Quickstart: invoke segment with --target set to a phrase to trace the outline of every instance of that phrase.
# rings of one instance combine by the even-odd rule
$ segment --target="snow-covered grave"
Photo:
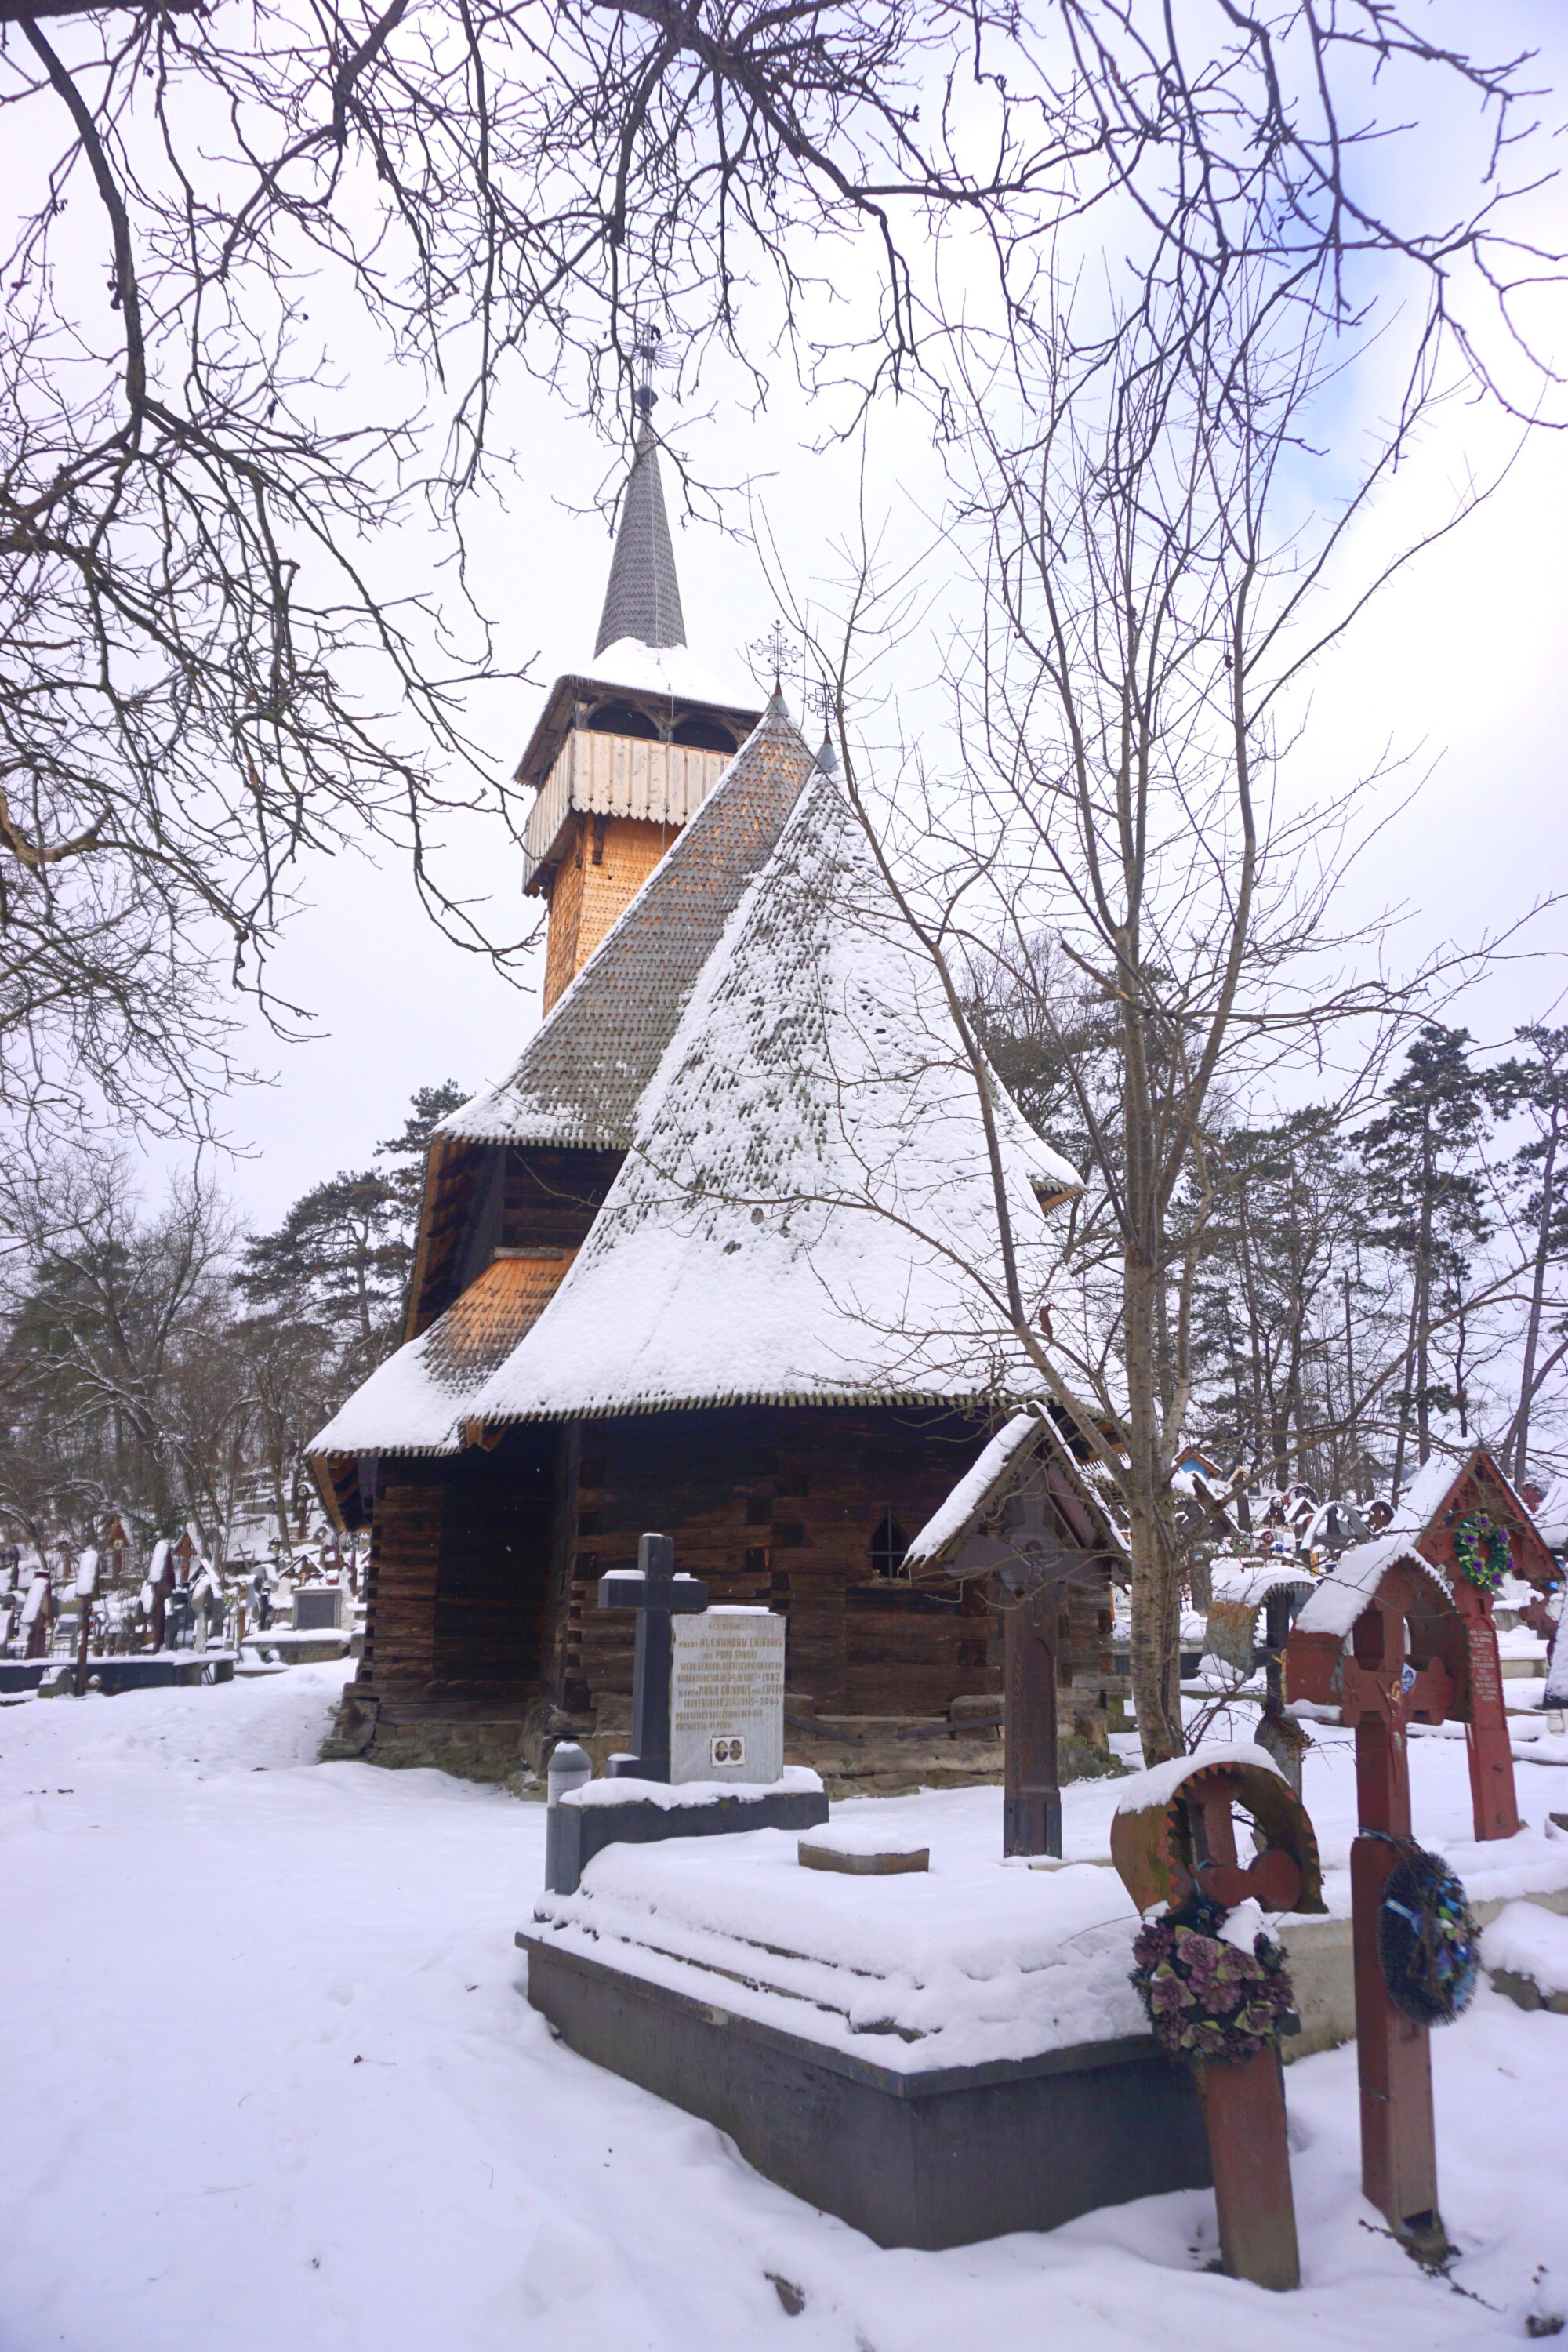
[[[312,1763],[347,1667],[307,1666],[268,1681],[0,1709],[0,1858],[9,1932],[0,1944],[0,1999],[11,2028],[0,2132],[0,2338],[10,2352],[183,2352],[217,2342],[235,2352],[502,2352],[600,2340],[637,2352],[938,2352],[979,2340],[992,2352],[1147,2352],[1150,2346],[1322,2352],[1404,2342],[1446,2352],[1501,2352],[1568,2307],[1568,2207],[1562,2197],[1568,2018],[1521,2011],[1483,1981],[1471,2011],[1432,2041],[1446,2224],[1461,2251],[1447,2277],[1425,2274],[1380,2230],[1360,2194],[1354,2047],[1306,2057],[1286,2070],[1304,2288],[1284,2298],[1215,2275],[1213,2195],[1194,2189],[1092,2211],[1061,2228],[942,2252],[886,2251],[759,2177],[721,2133],[573,2054],[529,2006],[511,1933],[542,1880],[544,1808],[436,1773]],[[931,1848],[931,1875],[842,1881],[796,1869],[796,1889],[843,1888],[870,1912],[911,1888],[1005,1882],[1045,1896],[1105,1857],[1118,1782],[1064,1790],[1065,1869],[1000,1863],[1001,1791],[975,1788],[836,1807],[835,1825],[858,1822]],[[1520,1750],[1522,1837],[1474,1846],[1464,1738],[1417,1731],[1411,1741],[1417,1820],[1479,1898],[1542,1893],[1567,1878],[1568,1842],[1544,1831],[1568,1784]],[[1304,1772],[1335,1928],[1344,1920],[1354,1780],[1350,1737],[1318,1725]],[[871,2035],[880,2063],[920,2047]]]

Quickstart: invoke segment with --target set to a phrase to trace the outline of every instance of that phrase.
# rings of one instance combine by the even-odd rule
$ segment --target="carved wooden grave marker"
[[[1286,1647],[1288,1699],[1340,1708],[1341,1719],[1355,1730],[1359,1829],[1350,1853],[1363,2192],[1418,2253],[1440,2253],[1447,2244],[1438,2209],[1428,2029],[1401,2013],[1390,1997],[1379,1955],[1379,1919],[1388,1880],[1413,1830],[1406,1728],[1468,1716],[1470,1649],[1465,1618],[1429,1565],[1400,1538],[1386,1538],[1347,1553],[1302,1612]]]
[[[1529,1510],[1489,1454],[1479,1448],[1449,1469],[1429,1463],[1402,1504],[1397,1526],[1411,1536],[1415,1551],[1444,1572],[1462,1622],[1468,1663],[1468,1704],[1466,1725],[1476,1838],[1482,1841],[1510,1837],[1521,1828],[1491,1591],[1467,1572],[1466,1559],[1481,1555],[1483,1575],[1490,1539],[1498,1542],[1509,1570],[1546,1592],[1556,1581],[1556,1565]]]
[[[1322,1911],[1320,1862],[1310,1821],[1294,1790],[1269,1765],[1229,1753],[1205,1764],[1201,1749],[1173,1793],[1144,1807],[1118,1810],[1111,1829],[1112,1858],[1141,1913],[1163,1903],[1176,1911],[1200,1895],[1226,1912],[1250,1899],[1268,1911]],[[1300,2284],[1300,2260],[1292,2195],[1281,2063],[1277,2045],[1238,2063],[1206,2062],[1197,2067],[1209,2142],[1224,2268],[1226,2273],[1279,2291]],[[1238,1858],[1234,1815],[1238,1808],[1250,1816],[1259,1850],[1249,1863]]]

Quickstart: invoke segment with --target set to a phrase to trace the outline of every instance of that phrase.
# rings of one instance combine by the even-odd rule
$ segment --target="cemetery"
[[[604,349],[524,199],[514,152],[445,145],[445,108],[374,164],[418,266],[396,244],[349,270],[417,353],[468,334],[435,302],[421,168],[476,242],[500,236],[476,315],[486,349],[528,279],[562,349],[538,381],[622,401],[612,549],[593,654],[503,673],[535,698],[500,808],[535,929],[504,950],[446,895],[436,770],[475,761],[454,677],[421,684],[417,633],[447,618],[324,596],[257,485],[308,441],[304,375],[282,415],[251,398],[247,340],[309,323],[293,292],[233,339],[246,520],[276,574],[265,693],[237,667],[230,731],[258,834],[234,837],[279,898],[304,853],[417,846],[416,891],[508,984],[532,973],[539,1016],[496,1057],[476,1023],[402,1133],[300,1193],[275,1231],[228,1222],[194,1175],[160,1223],[101,1202],[81,1264],[68,1174],[5,1177],[26,1256],[9,1283],[0,1517],[0,2352],[1496,2352],[1568,2334],[1568,1481],[1539,1393],[1567,1354],[1568,1031],[1521,1024],[1505,1056],[1447,1019],[1446,947],[1406,988],[1353,973],[1316,1011],[1299,971],[1322,954],[1354,797],[1291,815],[1274,764],[1298,717],[1286,698],[1339,635],[1267,677],[1444,369],[1435,330],[1365,479],[1328,536],[1270,544],[1274,471],[1307,479],[1309,400],[1351,373],[1340,158],[1373,138],[1330,115],[1315,145],[1275,83],[1236,177],[1262,190],[1234,287],[1224,252],[1237,198],[1163,192],[1141,317],[1057,310],[1090,156],[1231,120],[1237,62],[1305,26],[1376,79],[1417,37],[1385,11],[1223,11],[1228,64],[1076,89],[1075,152],[1018,142],[994,43],[974,18],[983,105],[1004,131],[996,184],[921,180],[905,28],[633,9],[619,37],[642,79],[607,220],[613,333]],[[717,351],[754,197],[727,143],[731,77],[770,202],[809,153],[825,247],[859,212],[881,224],[898,383],[925,366],[931,291],[909,265],[877,142],[891,149],[899,205],[1058,194],[1007,255],[988,439],[1046,318],[1039,441],[940,527],[960,569],[961,521],[998,604],[963,645],[943,757],[917,739],[898,786],[867,782],[856,632],[910,628],[863,555],[844,647],[812,639],[809,601],[748,649],[749,682],[712,675],[688,646],[665,480],[662,329],[627,303],[673,236],[695,182],[652,235],[626,204],[647,135],[679,136],[654,104],[672,57],[717,105]],[[353,253],[322,186],[406,67],[402,8],[330,41],[331,132],[300,131],[212,271],[216,309],[276,199],[336,267]],[[437,730],[431,776],[348,729],[332,662],[390,660],[397,704]],[[127,394],[152,446],[169,415],[117,213],[108,307],[127,323]],[[0,849],[30,886],[108,859],[102,815],[52,847],[0,795]],[[413,425],[366,435],[363,498],[320,467],[322,546],[383,511],[370,472],[422,445]],[[486,359],[457,410],[476,495],[502,471]],[[2,5],[84,142],[95,120],[31,16]],[[316,1108],[371,1136],[384,1076],[374,1054]],[[794,85],[871,123],[847,179]],[[607,85],[566,106],[568,179],[613,113]],[[259,971],[270,921],[192,877]],[[146,31],[172,55],[216,13],[172,0]],[[438,566],[477,594],[483,562],[450,535]],[[722,518],[683,454],[681,520]],[[1334,1056],[1359,1021],[1376,1032],[1358,1076]],[[1066,9],[1068,47],[1126,12]],[[147,1097],[175,1138],[186,1073]],[[126,155],[93,130],[100,195]]]

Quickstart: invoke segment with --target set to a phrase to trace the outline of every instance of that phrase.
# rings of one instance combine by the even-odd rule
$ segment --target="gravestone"
[[[609,1571],[599,1579],[598,1601],[600,1608],[630,1607],[637,1612],[634,1666],[633,1751],[610,1759],[609,1776],[668,1781],[670,1775],[670,1675],[673,1645],[670,1622],[674,1615],[705,1610],[709,1592],[700,1580],[674,1572],[672,1539],[659,1533],[646,1533],[639,1538],[637,1569]]]
[[[293,1624],[296,1631],[340,1631],[342,1625],[343,1594],[341,1588],[326,1587],[301,1587],[296,1592],[293,1602]]]
[[[785,1627],[782,1618],[760,1607],[718,1606],[673,1620],[670,1683],[670,1779],[671,1782],[736,1781],[757,1785],[775,1783],[783,1773]]]
[[[702,1580],[675,1572],[671,1539],[651,1532],[640,1538],[637,1570],[608,1571],[599,1581],[600,1607],[631,1607],[637,1612],[633,1700],[633,1752],[609,1758],[605,1782],[551,1787],[546,1847],[546,1885],[554,1894],[574,1893],[589,1859],[606,1845],[774,1828],[805,1830],[828,1819],[827,1799],[815,1772],[784,1769],[783,1748],[785,1629],[783,1619],[755,1607],[709,1607]],[[688,1801],[673,1793],[681,1787],[693,1789]]]

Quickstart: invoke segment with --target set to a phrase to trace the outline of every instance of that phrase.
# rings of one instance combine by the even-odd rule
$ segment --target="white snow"
[[[1462,1472],[1463,1464],[1435,1454],[1421,1468],[1399,1498],[1386,1531],[1388,1535],[1420,1536],[1438,1511]]]
[[[1325,1575],[1295,1620],[1297,1631],[1311,1633],[1331,1633],[1346,1638],[1388,1569],[1399,1560],[1409,1564],[1445,1595],[1449,1591],[1439,1570],[1420,1557],[1405,1535],[1386,1533],[1370,1543],[1346,1549],[1332,1570]]]
[[[1481,1941],[1481,1961],[1489,1972],[1501,1969],[1531,1979],[1543,1996],[1568,1991],[1568,1918],[1530,1902],[1511,1901],[1484,1930]]]
[[[927,1872],[872,1877],[804,1870],[796,1858],[800,1833],[763,1830],[733,1838],[612,1846],[593,1858],[575,1895],[542,1897],[538,1916],[553,1939],[653,1980],[903,2073],[1012,2059],[1148,2031],[1128,1973],[1138,1917],[1116,1874],[1083,1864],[1047,1874],[1000,1869],[993,1854],[938,1846]]]
[[[914,1537],[905,1554],[904,1567],[913,1571],[936,1557],[966,1530],[1023,1446],[1039,1433],[1040,1417],[1031,1410],[1012,1416],[990,1441],[967,1473],[955,1485],[942,1504]]]
[[[563,1793],[562,1803],[588,1806],[640,1801],[663,1810],[718,1802],[721,1799],[748,1798],[821,1791],[822,1778],[809,1768],[786,1766],[777,1781],[763,1783],[717,1781],[663,1782],[633,1776],[596,1779]]]
[[[1543,1541],[1554,1551],[1568,1549],[1568,1473],[1558,1478],[1548,1491],[1534,1517]]]
[[[0,2338],[8,2352],[552,2352],[568,2345],[649,2352],[1035,2352],[1044,2344],[1089,2352],[1517,2352],[1527,2313],[1568,2308],[1568,2206],[1562,2194],[1568,2019],[1519,2011],[1484,1984],[1469,2014],[1432,2040],[1443,2216],[1461,2252],[1449,2282],[1411,2264],[1360,2197],[1354,2048],[1291,2064],[1286,2077],[1305,2286],[1280,2297],[1216,2276],[1213,2196],[1197,2190],[1094,2212],[1061,2230],[933,2253],[883,2250],[754,2175],[720,2133],[574,2056],[527,2006],[512,1931],[529,1920],[542,1880],[544,1809],[434,1773],[310,1763],[345,1668],[309,1666],[262,1683],[0,1707],[0,1868],[9,1931],[0,1942],[0,2012],[6,2019],[6,2097],[0,2110]],[[1000,1853],[1001,1790],[978,1788],[835,1809],[920,1837],[954,1895]],[[1486,1850],[1471,1844],[1464,1740],[1420,1736],[1412,1743],[1416,1829],[1479,1892]],[[1354,1811],[1352,1741],[1329,1729],[1306,1758],[1306,1791],[1339,1909]],[[1065,1791],[1068,1864],[1103,1854],[1118,1782]],[[1562,1776],[1519,1766],[1527,1834],[1491,1853],[1564,1855],[1540,1830]],[[911,1880],[853,1881],[864,1905]],[[786,2315],[771,2277],[798,2288],[805,2307]],[[889,2035],[855,2042],[881,2061],[900,2045]],[[795,1865],[791,1885],[828,1882]]]
[[[1220,1765],[1253,1767],[1280,1778],[1278,1765],[1266,1750],[1251,1742],[1206,1743],[1192,1753],[1173,1759],[1117,1782],[1116,1814],[1128,1814],[1168,1804],[1186,1780],[1195,1772]]]
[[[1559,1711],[1568,1706],[1568,1608],[1565,1608],[1553,1638],[1549,1656],[1542,1705]]]
[[[1317,1589],[1320,1580],[1310,1572],[1281,1563],[1273,1567],[1252,1564],[1227,1564],[1223,1570],[1215,1562],[1211,1585],[1212,1601],[1260,1608],[1274,1591],[1298,1588]]]
[[[569,1274],[536,1323],[470,1402],[475,1417],[498,1421],[725,1402],[997,1396],[1038,1389],[1038,1375],[1006,1322],[992,1180],[975,1087],[931,965],[898,912],[853,814],[832,781],[817,770],[807,782],[766,865],[742,898],[706,963],[638,1111],[633,1145]],[[1056,1262],[1034,1183],[1047,1163],[1067,1190],[1081,1189],[1075,1171],[1033,1136],[1010,1097],[991,1083],[1022,1287],[1031,1299],[1043,1296]]]
[[[876,1820],[858,1819],[854,1822],[825,1824],[801,1833],[800,1842],[828,1852],[851,1856],[879,1855],[905,1855],[925,1851],[925,1841],[919,1833],[895,1828],[882,1828]]]
[[[571,674],[599,683],[614,685],[641,692],[665,693],[741,710],[754,709],[765,699],[750,682],[743,690],[734,690],[718,678],[686,646],[651,648],[633,637],[621,638]]]

